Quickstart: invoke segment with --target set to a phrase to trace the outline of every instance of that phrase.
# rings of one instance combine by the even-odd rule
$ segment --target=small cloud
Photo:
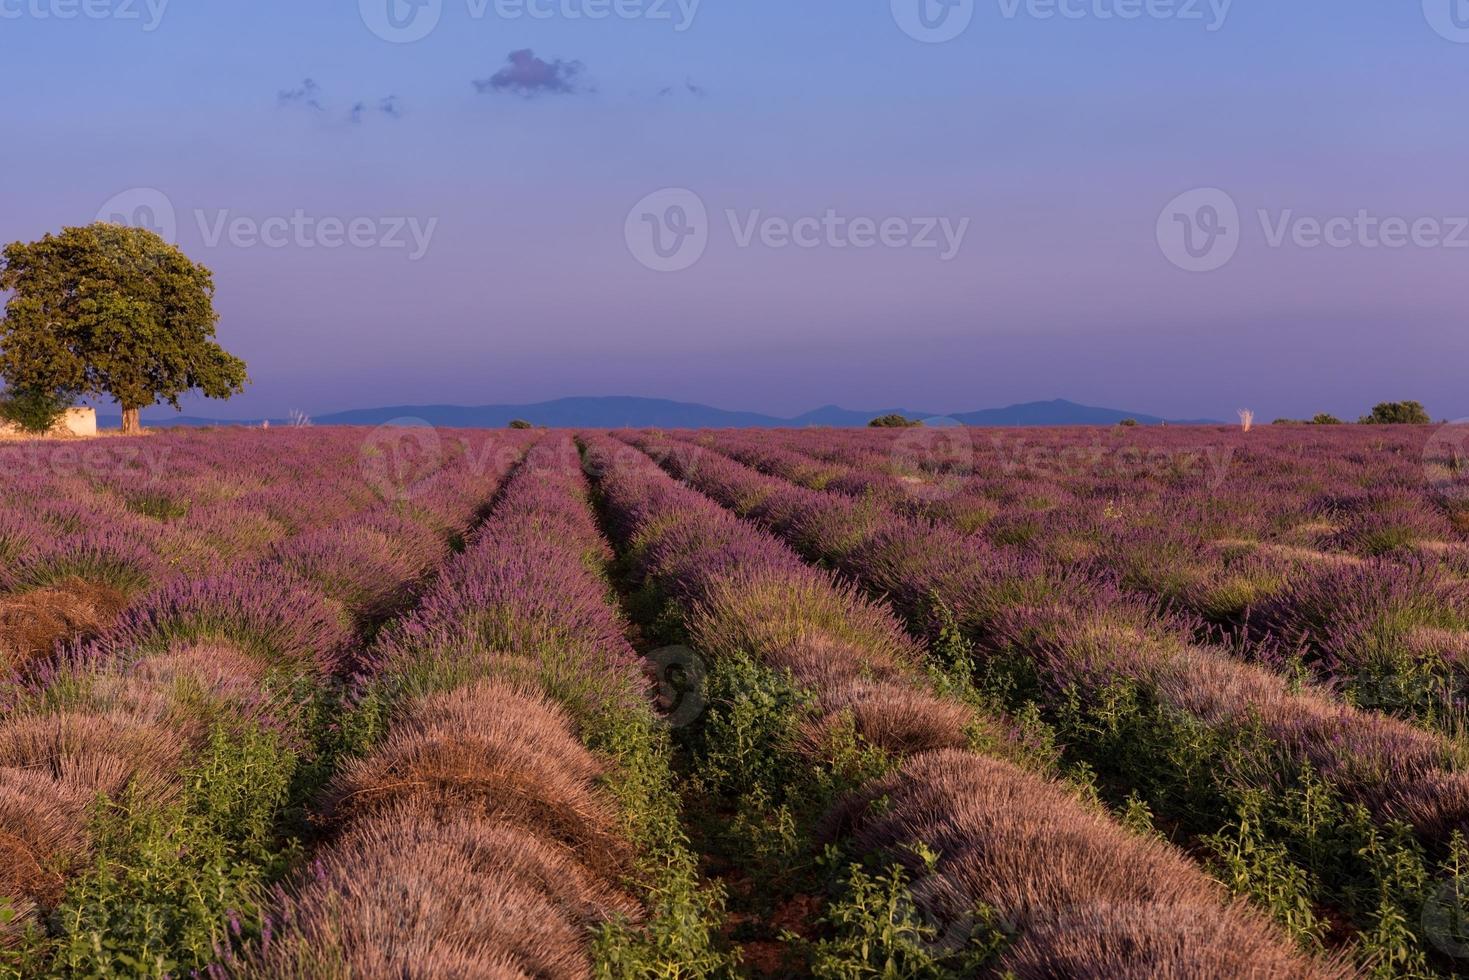
[[[557,60],[549,62],[535,56],[531,49],[513,51],[508,57],[509,64],[487,79],[472,81],[479,93],[506,92],[532,97],[542,94],[571,94],[581,91],[578,80],[584,68],[582,62]]]
[[[312,79],[307,78],[295,89],[282,90],[278,96],[278,106],[302,105],[319,112],[325,111],[321,98],[321,89]]]
[[[696,84],[690,79],[686,79],[682,86],[675,86],[671,85],[663,87],[659,92],[659,96],[665,98],[672,97],[681,93],[687,93],[698,99],[704,99],[707,95],[707,90],[703,87]]]
[[[371,110],[390,119],[400,119],[403,113],[401,102],[397,96],[389,96],[379,100],[375,108],[370,108],[366,102],[360,101],[356,102],[348,112],[347,121],[354,125],[360,125]]]

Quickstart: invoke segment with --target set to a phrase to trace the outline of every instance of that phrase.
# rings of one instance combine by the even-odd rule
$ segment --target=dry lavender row
[[[696,889],[694,861],[681,836],[664,732],[651,708],[648,679],[627,640],[602,571],[612,554],[594,523],[578,458],[568,436],[552,436],[529,452],[487,522],[443,573],[412,617],[386,632],[374,654],[357,714],[361,752],[329,784],[317,815],[327,834],[308,871],[279,893],[272,925],[259,943],[216,969],[223,976],[588,977],[598,975],[703,976],[723,963],[710,946],[717,899]]]
[[[842,843],[857,862],[886,855],[904,866],[914,884],[906,900],[923,909],[924,923],[911,925],[923,950],[888,946],[888,935],[844,943],[841,933],[819,950],[818,965],[894,969],[893,957],[929,955],[928,967],[961,964],[993,975],[1048,976],[1305,977],[1347,972],[1300,954],[1257,913],[1227,901],[1221,889],[1170,846],[1125,831],[1060,786],[996,755],[975,751],[974,727],[988,728],[970,705],[932,693],[925,681],[921,652],[882,605],[861,597],[802,561],[783,544],[661,473],[648,458],[601,436],[587,440],[588,456],[618,538],[626,542],[635,566],[682,611],[691,641],[718,673],[722,663],[752,656],[758,668],[788,677],[813,701],[801,730],[790,782],[834,782],[833,806],[822,823],[826,837]],[[850,882],[867,882],[857,870]]]
[[[335,679],[350,669],[377,624],[400,608],[467,529],[520,449],[476,437],[475,449],[407,489],[407,500],[387,502],[199,578],[179,578],[140,599],[94,644],[56,657],[5,692],[8,708],[0,725],[0,905],[0,972],[24,974],[169,976],[203,967],[225,946],[260,927],[253,909],[263,886],[291,863],[301,828],[291,826],[291,812],[330,754]],[[356,467],[356,453],[339,455],[337,465]],[[360,445],[360,436],[342,432],[335,439]]]
[[[1459,745],[1391,719],[1350,708],[1317,691],[1294,691],[1286,680],[1191,641],[1188,632],[1104,581],[901,512],[877,498],[816,491],[766,475],[694,443],[633,436],[670,470],[724,504],[786,536],[808,556],[826,560],[896,603],[919,634],[943,639],[950,662],[962,663],[1011,710],[1035,708],[1056,727],[1072,757],[1097,769],[1103,793],[1121,802],[1143,802],[1212,857],[1211,866],[1240,890],[1257,897],[1304,939],[1330,944],[1356,942],[1365,961],[1386,970],[1449,970],[1459,948],[1433,924],[1432,903],[1461,895],[1469,785]],[[1343,918],[1354,927],[1345,937],[1332,925]]]

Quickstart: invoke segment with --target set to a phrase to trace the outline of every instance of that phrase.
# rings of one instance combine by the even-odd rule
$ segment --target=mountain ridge
[[[1034,427],[1079,425],[1112,425],[1130,418],[1143,425],[1172,424],[1222,424],[1208,419],[1176,420],[1147,414],[1079,404],[1063,399],[1021,403],[1004,407],[947,414],[898,408],[859,411],[829,404],[789,418],[757,412],[721,409],[699,403],[628,396],[589,396],[557,399],[539,403],[471,406],[441,404],[384,406],[329,413],[312,418],[315,425],[376,426],[397,422],[449,428],[503,428],[516,419],[555,428],[794,428],[818,426],[849,428],[866,426],[872,418],[893,413],[917,419],[952,422],[979,427]],[[144,423],[153,427],[259,425],[263,419],[236,420],[170,415],[155,410],[145,417]],[[98,415],[102,426],[120,426],[120,416]],[[285,419],[269,419],[272,425],[289,424]]]

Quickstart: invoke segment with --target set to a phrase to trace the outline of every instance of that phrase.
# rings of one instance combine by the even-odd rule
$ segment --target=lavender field
[[[1288,425],[1254,428],[649,430],[207,429],[120,440],[0,442],[0,976],[427,977],[1433,977],[1469,974],[1469,483],[1457,427]]]

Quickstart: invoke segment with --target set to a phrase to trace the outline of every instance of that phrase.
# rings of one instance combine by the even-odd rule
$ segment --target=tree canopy
[[[180,396],[194,390],[209,398],[225,399],[242,391],[248,379],[244,362],[223,350],[214,340],[218,318],[213,306],[213,273],[149,230],[102,223],[83,227],[72,227],[29,244],[17,242],[6,247],[0,260],[0,289],[12,291],[0,324],[0,376],[14,389],[114,398],[122,406],[125,431],[137,431],[139,409],[164,401],[178,409]]]
[[[1431,418],[1421,403],[1415,401],[1382,402],[1374,407],[1371,413],[1361,419],[1361,424],[1401,424],[1424,425],[1431,423]]]
[[[897,428],[916,427],[922,425],[922,421],[911,420],[900,414],[894,413],[878,417],[869,422],[869,427],[893,427]]]

